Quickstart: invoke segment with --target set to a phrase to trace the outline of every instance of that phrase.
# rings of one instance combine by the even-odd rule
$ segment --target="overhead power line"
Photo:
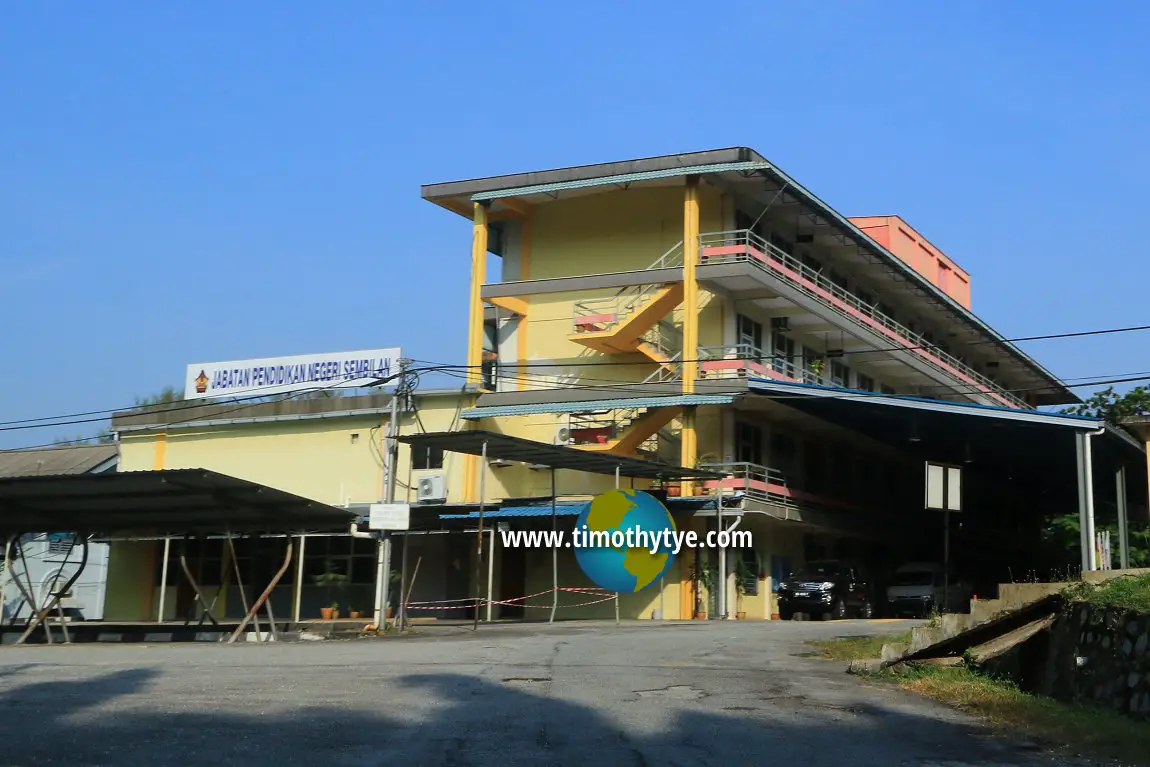
[[[207,405],[246,402],[265,399],[277,395],[252,394],[246,396],[229,398],[226,402],[197,402],[174,404],[170,406],[130,405],[122,407],[0,422],[0,432],[79,425],[104,421],[112,414],[137,410],[149,413],[173,412],[203,407]],[[1005,344],[1019,342],[1088,337],[1150,330],[1150,325],[1141,325],[1018,337],[1007,339],[993,339],[966,342],[962,345]],[[1050,385],[1000,390],[1015,393],[1037,392],[1145,381],[1150,377],[1142,375],[1118,377],[1077,384]],[[639,364],[633,361],[604,360],[559,363],[551,362],[517,362],[505,367],[525,367],[570,368],[632,366]],[[453,365],[425,362],[427,367],[410,369],[409,373],[430,372],[464,371],[482,367],[473,365]],[[898,346],[852,352],[851,356],[867,354],[936,349],[937,345]],[[962,394],[978,393],[983,394],[994,393],[995,389],[948,387],[951,392]],[[289,394],[288,398],[341,387],[334,384],[327,387],[314,387]],[[622,382],[609,391],[620,391],[619,387],[636,386],[638,382]],[[761,356],[764,361],[784,358],[784,354]],[[676,362],[705,362],[711,359],[677,360]],[[571,388],[554,382],[551,388]],[[254,388],[247,390],[254,392],[261,388],[276,388],[272,386]],[[598,388],[584,386],[579,388],[594,390]],[[942,384],[930,388],[948,388]]]

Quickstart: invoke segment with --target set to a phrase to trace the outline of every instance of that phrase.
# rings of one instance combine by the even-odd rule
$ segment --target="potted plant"
[[[713,574],[710,568],[697,564],[692,573],[692,578],[695,583],[696,603],[695,620],[706,620],[708,616],[705,602],[703,595],[704,588],[709,596],[712,592],[713,584]]]
[[[743,609],[743,599],[746,594],[748,582],[752,581],[757,578],[758,574],[741,556],[736,558],[735,579],[737,601],[736,620],[744,620],[746,617],[746,613]]]
[[[313,576],[313,580],[316,584],[325,588],[327,598],[331,599],[333,588],[341,591],[347,587],[348,579],[346,575],[335,570],[330,560],[325,563],[325,572]],[[321,619],[326,620],[339,619],[339,605],[338,601],[332,601],[329,606],[320,608]]]

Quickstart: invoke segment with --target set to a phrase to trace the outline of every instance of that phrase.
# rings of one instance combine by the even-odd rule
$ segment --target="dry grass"
[[[844,661],[879,658],[882,646],[887,643],[910,643],[910,632],[902,634],[869,636],[854,636],[840,637],[828,640],[813,641],[809,644],[815,648],[818,656],[833,660]]]
[[[996,730],[1053,748],[1065,749],[1077,755],[1120,760],[1122,764],[1150,765],[1150,722],[1133,720],[1114,711],[1088,705],[1070,704],[1023,692],[1010,682],[988,678],[966,669],[956,668],[917,669],[904,675],[881,675],[904,688],[949,705],[981,718]]]
[[[891,683],[976,716],[1001,733],[1081,756],[1114,760],[1125,765],[1150,765],[1150,721],[1138,721],[1111,710],[1089,705],[1071,704],[1023,692],[1011,682],[987,677],[965,668],[924,667],[897,672],[887,671],[872,675],[870,679]],[[820,657],[841,661],[879,657],[883,643],[909,641],[909,634],[902,635],[843,637],[811,643]]]

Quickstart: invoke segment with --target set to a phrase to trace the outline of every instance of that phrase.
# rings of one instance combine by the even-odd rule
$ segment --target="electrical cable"
[[[153,413],[174,411],[199,407],[214,403],[198,402],[192,404],[181,404],[166,408],[135,405],[124,407],[9,421],[0,421],[0,431],[16,430],[12,427],[51,421],[50,426],[62,426],[103,421],[104,417],[87,420],[63,421],[67,419],[118,413],[142,407]],[[1094,336],[1150,330],[1150,325],[1140,325],[1019,337],[1007,339],[987,339],[967,342],[963,345],[1005,344],[1028,341],[1051,340]],[[904,351],[937,349],[938,345],[922,345],[918,346],[902,346],[862,350],[850,353],[852,357],[862,354],[887,353]],[[564,367],[589,367],[635,365],[635,361],[591,361],[568,363]],[[422,372],[434,372],[437,367],[449,367],[453,369],[468,369],[483,366],[454,365],[446,366],[441,363],[428,363],[435,367],[425,368]],[[517,362],[515,367],[556,367],[555,363],[543,362]],[[228,402],[236,402],[258,399],[275,395],[257,394],[248,396],[229,397]],[[789,355],[760,355],[761,360],[775,360]],[[244,391],[256,391],[260,389],[277,388],[278,384],[264,387],[254,387]],[[332,387],[314,387],[306,391],[312,391],[336,388]],[[710,359],[678,360],[679,361],[705,362]],[[1115,384],[1128,381],[1115,379]],[[1057,390],[1057,387],[1046,387],[1050,389]],[[1013,391],[1027,391],[1025,388]],[[297,395],[303,392],[291,393]]]

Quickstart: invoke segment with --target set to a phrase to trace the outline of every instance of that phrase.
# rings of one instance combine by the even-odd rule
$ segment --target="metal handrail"
[[[652,283],[633,286],[622,292],[610,297],[578,301],[574,303],[573,318],[577,330],[579,326],[578,322],[579,318],[591,315],[613,315],[612,323],[619,322],[627,314],[636,309],[638,305],[649,299],[656,291],[666,286],[662,283]]]
[[[1030,409],[1030,405],[952,355],[930,342],[922,335],[908,328],[806,265],[796,258],[787,254],[751,230],[731,230],[700,234],[699,262],[704,263],[751,262],[764,269],[770,268],[763,261],[745,253],[703,256],[704,248],[740,245],[756,248],[768,259],[778,263],[892,332],[912,342],[907,350],[914,352],[941,372],[953,377],[942,365],[948,365],[987,389],[985,393],[1002,399],[1019,407]],[[782,278],[854,322],[861,324],[857,318],[829,302],[800,282],[772,269],[771,274]]]
[[[699,347],[697,356],[700,362],[719,360],[742,360],[756,362],[794,381],[821,384],[829,380],[826,371],[819,372],[804,363],[797,363],[792,359],[770,354],[765,350],[752,344],[742,343],[717,346]]]
[[[777,494],[754,486],[751,482],[757,482],[763,485],[774,485],[789,489],[786,475],[781,470],[750,462],[735,462],[700,463],[697,468],[726,474],[727,478],[736,480],[735,487],[714,487],[718,495],[740,492],[749,497],[777,501],[792,505],[793,501],[789,494]],[[741,480],[743,484],[740,488],[737,483]]]
[[[653,292],[663,287],[665,283],[651,283],[621,288],[611,297],[574,302],[574,317],[598,314],[614,314],[617,320]],[[683,241],[680,240],[642,271],[683,266]]]

